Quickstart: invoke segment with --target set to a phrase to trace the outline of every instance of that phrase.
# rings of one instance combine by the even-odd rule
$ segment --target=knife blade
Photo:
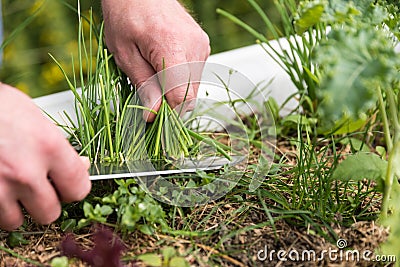
[[[108,179],[129,178],[151,176],[166,175],[184,173],[195,173],[196,171],[217,170],[227,165],[232,166],[236,165],[244,160],[246,156],[232,156],[230,161],[229,159],[222,157],[209,157],[198,160],[185,158],[184,160],[167,163],[164,161],[138,160],[122,163],[124,164],[101,163],[97,163],[92,165],[89,170],[90,176],[90,180],[103,180]]]

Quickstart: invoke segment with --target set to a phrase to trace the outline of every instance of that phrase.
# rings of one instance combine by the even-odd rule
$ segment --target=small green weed
[[[148,266],[157,267],[189,267],[190,265],[186,260],[184,257],[179,256],[175,248],[171,247],[166,247],[162,249],[161,250],[161,255],[155,254],[156,253],[152,253],[142,254],[136,258],[144,263]]]
[[[139,230],[146,234],[151,234],[160,226],[166,228],[165,214],[161,205],[137,185],[136,180],[132,179],[122,180],[115,180],[119,187],[111,194],[109,194],[97,200],[97,204],[85,202],[83,208],[85,218],[80,220],[77,225],[79,229],[92,223],[100,223],[114,227],[124,233],[130,232],[135,230]]]

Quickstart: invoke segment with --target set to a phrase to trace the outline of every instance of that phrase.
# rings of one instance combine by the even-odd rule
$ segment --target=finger
[[[89,169],[91,164],[90,163],[90,159],[88,157],[84,156],[80,156],[80,159],[84,165],[87,170]]]
[[[19,196],[20,203],[31,216],[35,221],[41,224],[49,224],[53,222],[60,216],[61,210],[61,206],[56,192],[54,188],[48,179],[46,174],[41,174],[44,176],[38,177],[33,177],[32,175],[31,181],[33,181],[29,190],[23,190]]]
[[[157,113],[159,109],[161,104],[162,99],[162,95],[161,91],[160,86],[156,77],[157,76],[152,76],[152,78],[141,84],[138,88],[137,92],[141,100],[143,106],[147,107],[148,108],[154,112],[149,111],[144,109],[143,113],[143,117],[145,121],[149,122],[153,122],[156,116],[155,111]]]
[[[205,32],[200,28],[199,27],[199,31],[197,34],[196,42],[191,45],[192,49],[189,50],[187,56],[188,60],[194,62],[205,62],[211,53],[210,40],[206,32]]]
[[[198,38],[196,39],[199,41],[195,43],[195,48],[188,51],[187,58],[189,62],[194,62],[190,66],[193,79],[193,88],[196,94],[197,94],[201,79],[203,71],[206,61],[209,56],[211,52],[210,41],[208,35],[201,29],[199,29]]]
[[[124,72],[137,87],[137,92],[139,96],[143,106],[148,108],[157,112],[161,104],[161,89],[157,79],[154,75],[156,74],[154,69],[150,63],[143,58],[139,50],[136,46],[133,46],[129,52],[125,55],[121,54],[116,55],[116,59],[117,63]],[[146,121],[150,122],[154,121],[155,115],[154,113],[148,111],[144,111],[143,116]]]
[[[197,88],[193,88],[193,81],[198,79],[196,73],[192,73],[190,66],[191,63],[187,62],[186,56],[182,49],[178,49],[174,52],[165,52],[164,54],[169,56],[164,58],[164,64],[160,66],[160,64],[154,64],[154,66],[158,72],[157,76],[169,105],[174,108],[182,104],[183,109],[187,109],[186,104],[191,102],[196,98],[197,94]]]
[[[22,225],[24,220],[24,217],[21,211],[21,208],[15,196],[11,194],[7,193],[3,190],[0,193],[0,228],[7,231],[11,231],[16,229]]]
[[[64,138],[59,143],[58,149],[53,154],[50,165],[48,175],[51,179],[62,201],[68,202],[79,201],[83,199],[90,191],[91,187],[91,183],[89,179],[88,168],[89,163],[87,159],[81,159],[73,148],[68,143]]]

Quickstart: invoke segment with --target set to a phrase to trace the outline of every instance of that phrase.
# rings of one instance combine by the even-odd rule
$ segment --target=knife
[[[178,161],[172,161],[168,163],[164,161],[144,160],[138,160],[127,162],[121,164],[103,163],[96,163],[91,166],[89,170],[90,176],[90,180],[102,180],[109,179],[128,178],[152,176],[166,175],[184,173],[195,173],[196,171],[217,170],[225,166],[233,166],[238,164],[244,160],[246,156],[231,156],[231,161],[223,157],[218,157],[209,157],[198,160],[185,158],[185,159]]]

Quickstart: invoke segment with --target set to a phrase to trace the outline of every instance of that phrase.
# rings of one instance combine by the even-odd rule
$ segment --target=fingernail
[[[83,163],[86,167],[88,170],[90,166],[91,165],[90,160],[88,157],[84,156],[80,156],[80,158]]]
[[[90,193],[92,185],[90,180],[87,180],[86,184],[85,182],[85,187],[83,188],[82,189],[80,193],[77,197],[77,200],[80,201],[82,200]]]

